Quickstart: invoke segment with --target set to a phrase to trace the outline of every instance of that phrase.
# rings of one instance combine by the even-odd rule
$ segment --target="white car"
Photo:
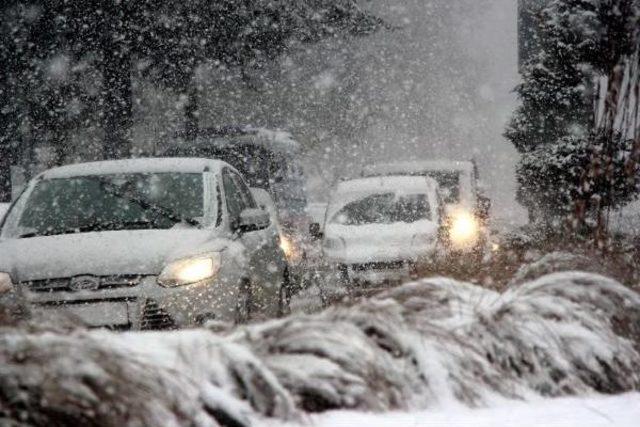
[[[1,222],[5,214],[8,210],[10,206],[10,204],[8,203],[0,203],[0,220]]]
[[[423,176],[432,178],[437,181],[443,201],[446,219],[444,218],[447,244],[450,250],[463,253],[467,253],[471,251],[482,252],[487,236],[487,225],[490,207],[490,202],[479,187],[479,181],[477,169],[473,161],[437,160],[420,160],[382,164],[375,164],[364,168],[362,175],[366,177],[385,176]]]
[[[270,222],[268,213],[258,207],[249,188],[235,169],[221,161],[190,158],[168,158],[107,161],[66,166],[45,171],[33,180],[5,217],[0,234],[0,292],[12,288],[31,310],[63,310],[90,326],[104,326],[119,329],[154,329],[197,325],[209,320],[246,321],[253,315],[272,317],[286,310],[283,292],[288,285],[285,257],[278,244],[278,232]]]
[[[340,270],[346,280],[374,283],[397,279],[410,274],[418,262],[433,257],[437,249],[440,217],[440,207],[437,181],[427,177],[380,177],[356,179],[341,182],[334,190],[326,212],[323,241],[323,251],[326,262]]]

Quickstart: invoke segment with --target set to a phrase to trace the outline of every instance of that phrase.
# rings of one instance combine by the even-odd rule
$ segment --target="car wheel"
[[[238,295],[238,299],[236,305],[236,323],[248,323],[251,317],[252,295],[252,288],[251,283],[247,278],[241,282]]]
[[[285,268],[283,275],[283,279],[280,287],[279,294],[279,300],[278,315],[281,317],[289,315],[291,312],[290,305],[292,290],[292,284],[290,274],[288,268]]]

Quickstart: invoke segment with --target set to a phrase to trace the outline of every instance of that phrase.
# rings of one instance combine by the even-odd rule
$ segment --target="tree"
[[[102,74],[102,122],[105,135],[104,151],[107,159],[128,153],[128,132],[132,117],[132,61],[148,62],[149,75],[162,83],[195,94],[190,86],[194,72],[198,65],[206,61],[218,61],[226,65],[259,66],[261,62],[272,59],[286,49],[291,40],[314,41],[339,34],[359,34],[373,31],[381,21],[358,9],[353,0],[314,0],[296,1],[274,0],[243,1],[231,0],[216,1],[198,0],[188,2],[139,0],[133,1],[68,0],[50,0],[38,3],[37,24],[31,26],[41,50],[51,52],[67,52],[75,61],[91,55]],[[187,109],[187,122],[193,122],[195,115],[193,106]]]
[[[523,83],[516,88],[521,102],[506,131],[506,135],[522,155],[518,170],[518,199],[529,209],[534,221],[559,224],[571,215],[584,226],[589,215],[604,207],[614,207],[628,201],[637,191],[637,173],[626,173],[632,154],[632,145],[625,133],[612,127],[604,130],[599,122],[598,108],[601,95],[600,82],[604,79],[612,82],[611,76],[618,65],[631,55],[638,42],[636,29],[638,16],[636,0],[554,0],[539,14],[539,51],[524,65]]]
[[[32,160],[32,141],[46,135],[52,138],[60,162],[68,133],[97,119],[103,131],[103,158],[127,157],[130,149],[129,129],[132,123],[132,81],[134,64],[144,64],[146,76],[156,83],[170,87],[188,95],[189,101],[185,109],[185,128],[193,132],[197,127],[197,88],[194,84],[194,73],[200,65],[209,62],[246,69],[259,68],[299,42],[312,42],[340,35],[370,33],[382,25],[381,21],[358,8],[355,0],[230,0],[210,1],[138,0],[134,1],[72,0],[18,1],[3,2],[0,38],[0,59],[3,65],[0,88],[0,200],[7,200],[10,191],[9,166],[21,157],[28,162]],[[82,68],[63,82],[49,82],[43,69],[58,57],[65,57],[71,69]],[[85,69],[91,69],[96,78],[95,91],[86,91],[78,81]],[[70,103],[82,101],[82,114],[71,117],[65,111]]]
[[[190,2],[167,1],[156,12],[156,18],[148,31],[144,32],[143,56],[150,61],[148,66],[152,78],[189,96],[185,111],[185,129],[188,135],[194,133],[198,126],[197,112],[198,108],[197,88],[194,84],[194,74],[199,65],[207,62],[226,67],[240,67],[243,71],[259,69],[298,43],[311,43],[340,35],[365,35],[377,30],[382,24],[380,20],[360,10],[353,0],[305,0],[301,1],[281,0],[261,0],[247,1],[227,0],[212,2],[205,0],[198,0]]]

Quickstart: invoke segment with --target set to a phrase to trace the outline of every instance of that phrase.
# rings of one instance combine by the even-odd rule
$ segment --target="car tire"
[[[283,317],[288,315],[291,313],[290,304],[292,293],[292,284],[289,269],[285,268],[283,273],[283,277],[279,292],[278,311],[278,316]]]
[[[247,279],[244,279],[241,283],[239,289],[238,295],[238,299],[236,303],[236,323],[241,324],[249,322],[251,318],[252,306],[253,302],[251,282]]]

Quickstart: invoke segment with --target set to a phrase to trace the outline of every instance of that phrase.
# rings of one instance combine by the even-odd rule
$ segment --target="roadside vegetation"
[[[424,409],[455,401],[469,407],[480,407],[500,398],[521,399],[602,393],[618,393],[640,389],[640,296],[611,279],[589,273],[557,273],[511,287],[500,293],[450,279],[428,279],[391,289],[376,296],[309,315],[300,315],[220,332],[200,330],[165,333],[133,333],[121,334],[44,326],[42,322],[0,328],[0,421],[4,425],[86,425],[247,426],[258,417],[298,420],[306,414],[337,409],[354,409],[371,411]]]

